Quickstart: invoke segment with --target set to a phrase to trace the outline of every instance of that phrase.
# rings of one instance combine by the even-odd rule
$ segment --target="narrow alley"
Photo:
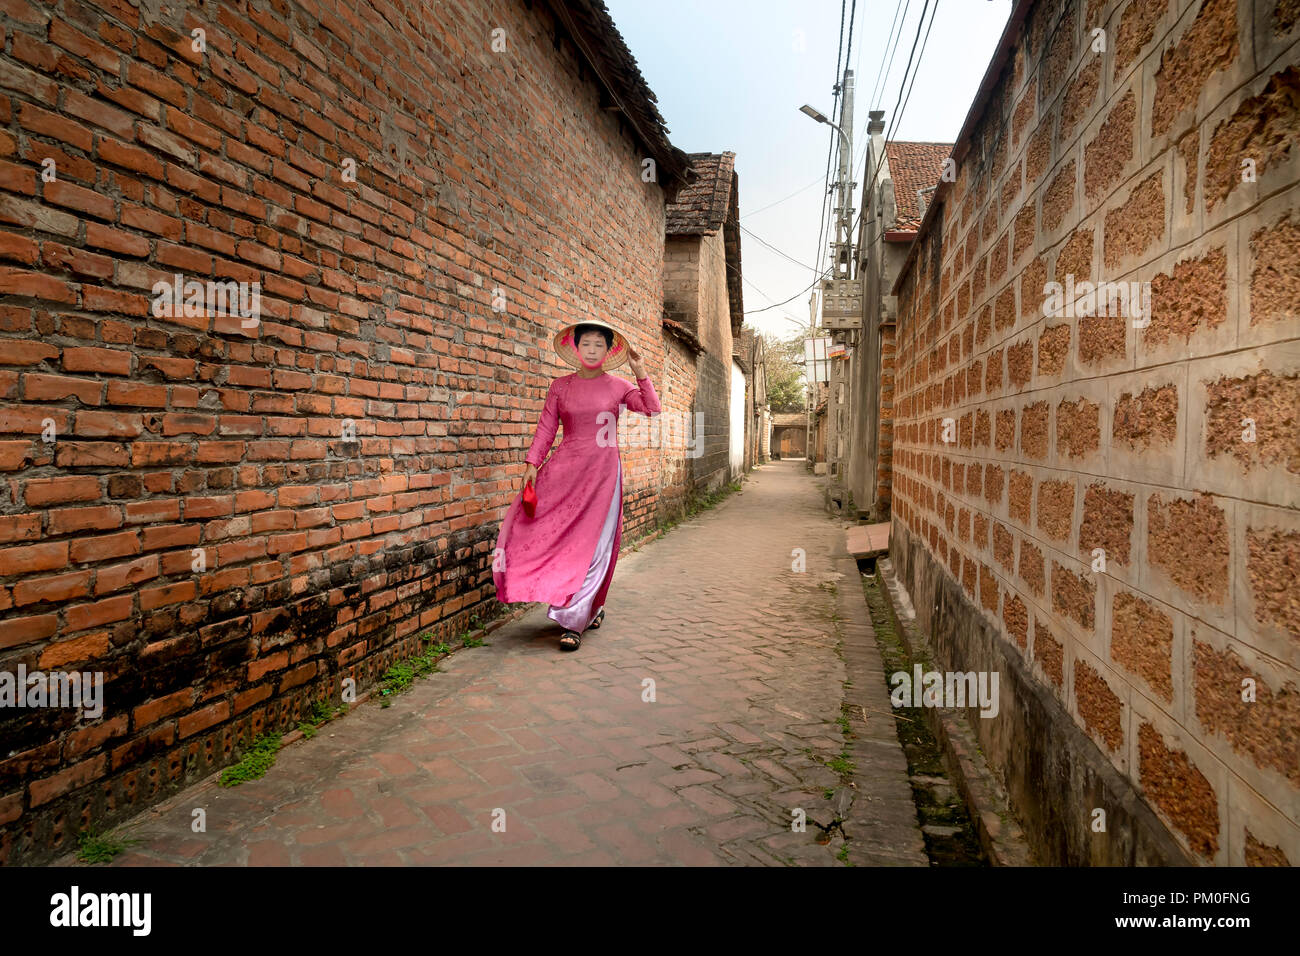
[[[887,924],[933,930],[936,904],[1015,914],[1020,933],[1265,927],[1300,840],[1300,0],[1053,0],[640,3],[635,0],[2,0],[0,21],[0,879],[22,931],[112,930],[193,945],[195,900],[269,900],[293,946],[343,942],[322,885],[346,886],[346,913],[365,945],[404,940],[369,917],[433,916],[414,867],[458,867],[454,915],[466,923],[544,866],[670,871],[721,892],[786,879],[808,900],[816,866],[838,891],[884,901]],[[622,921],[653,904],[603,871],[577,888],[546,879],[547,907],[582,906]]]
[[[823,511],[821,484],[801,459],[784,459],[754,470],[739,492],[619,561],[604,626],[586,634],[578,653],[562,653],[543,605],[493,632],[484,646],[459,650],[385,709],[368,700],[314,737],[285,747],[265,777],[225,789],[210,778],[119,828],[121,837],[140,840],[112,865],[357,865],[440,864],[927,865],[922,838],[854,563],[844,551],[842,526]],[[838,721],[848,670],[839,644],[847,639],[868,663],[856,682],[872,717],[853,720],[853,787],[826,765],[847,750]],[[205,812],[207,833],[190,832],[198,808]],[[796,808],[806,812],[805,832],[791,829]],[[505,830],[493,831],[494,811],[504,811]],[[654,702],[644,701],[646,681],[653,681]],[[791,571],[802,549],[807,570]]]

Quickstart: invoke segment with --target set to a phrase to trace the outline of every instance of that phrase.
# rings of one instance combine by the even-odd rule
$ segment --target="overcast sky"
[[[805,102],[831,115],[842,4],[833,0],[605,0],[610,12],[656,98],[673,144],[687,152],[736,152],[741,217],[743,290],[747,326],[786,336],[800,323],[808,322],[808,287],[816,275],[822,193],[829,143],[835,131],[798,111]],[[958,134],[1011,9],[1011,0],[936,0],[931,0],[916,48],[920,66],[891,139],[950,143]],[[849,61],[855,72],[855,217],[860,203],[868,109],[883,109],[889,125],[926,0],[858,0]],[[878,84],[877,78],[892,49],[892,66]],[[795,297],[781,308],[753,311]],[[888,38],[897,13],[904,23]],[[760,238],[791,259],[762,245]],[[822,267],[830,253],[821,249]]]

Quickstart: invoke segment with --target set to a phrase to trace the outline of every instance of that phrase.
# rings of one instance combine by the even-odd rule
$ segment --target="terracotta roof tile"
[[[665,201],[665,237],[685,237],[711,235],[721,231],[724,245],[729,310],[733,335],[739,334],[744,316],[741,276],[741,241],[739,219],[738,175],[735,170],[735,153],[727,151],[717,154],[704,152],[687,154],[692,179]]]
[[[612,88],[625,109],[624,118],[633,125],[634,134],[657,160],[658,179],[669,197],[687,175],[687,154],[671,144],[664,119],[657,106],[657,99],[642,75],[635,59],[617,28],[603,0],[546,0],[565,34],[580,45],[580,54],[596,71],[600,82]],[[602,107],[609,105],[602,95]]]
[[[891,231],[916,231],[921,222],[922,212],[918,205],[917,191],[938,185],[942,173],[944,160],[949,157],[953,144],[920,142],[890,141],[885,144],[889,173],[893,180],[896,209],[896,219]]]

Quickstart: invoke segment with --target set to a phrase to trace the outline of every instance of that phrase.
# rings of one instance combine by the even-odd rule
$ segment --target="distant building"
[[[805,457],[807,453],[808,416],[805,411],[773,413],[772,418],[772,432],[771,441],[772,457],[776,459],[799,458]]]
[[[742,340],[743,304],[741,277],[738,187],[734,152],[687,154],[697,179],[684,185],[665,211],[664,290],[665,368],[660,398],[666,412],[689,416],[699,425],[698,446],[686,457],[666,453],[661,459],[665,470],[660,498],[661,512],[671,514],[675,501],[683,502],[691,492],[707,493],[735,479],[746,466],[747,395],[752,395],[752,373],[745,372],[753,358],[751,346],[737,357],[736,344]]]

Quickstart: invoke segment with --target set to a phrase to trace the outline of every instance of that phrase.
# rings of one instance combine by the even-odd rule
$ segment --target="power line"
[[[758,310],[746,310],[745,315],[766,311],[789,303],[816,285],[822,275],[821,260],[830,185],[829,177],[834,146],[835,129],[831,129],[827,152],[825,173],[822,178],[824,189],[817,242],[816,265],[810,270],[818,275],[811,284],[791,298]],[[834,116],[840,98],[840,67],[846,56],[844,48],[844,28],[847,0],[841,0],[841,14],[840,33],[837,45],[837,60],[832,111]],[[742,225],[743,230],[764,245],[803,268],[811,268],[761,239]],[[805,191],[815,184],[815,180],[794,193],[755,212],[769,208]],[[849,43],[851,49],[852,22],[850,22]],[[771,301],[770,297],[758,290],[763,297]],[[857,1],[853,0],[854,15]]]
[[[789,261],[804,268],[814,272],[819,271],[814,267],[810,267],[805,264],[800,262],[755,234],[747,228],[742,225],[739,228],[760,243],[783,257]]]
[[[772,298],[757,286],[734,265],[726,260],[725,252],[721,253],[711,253],[715,256],[714,265],[719,261],[717,257],[721,255],[721,261],[725,268],[735,273],[739,278],[767,301],[773,302]],[[803,292],[799,292],[793,297],[782,302],[773,304],[762,309],[745,311],[742,316],[761,312],[787,304]],[[780,252],[744,227],[740,227],[746,232],[762,243],[775,251]],[[701,241],[700,248],[705,249],[710,248]],[[797,264],[804,268],[810,268],[792,259]],[[813,281],[813,285],[820,279],[820,275]],[[812,287],[811,285],[801,291],[806,291]]]
[[[852,0],[852,5],[850,9],[848,39],[844,60],[846,68],[849,60],[851,59],[851,53],[854,27],[856,18],[856,0]]]
[[[803,187],[783,198],[760,208],[746,213],[739,218],[745,218],[766,210],[782,203],[802,193],[813,186],[822,181],[822,177],[818,177]]]
[[[869,104],[869,109],[878,105],[877,92],[883,93],[882,80],[886,81],[902,35],[902,28],[906,20],[907,12],[910,8],[910,0],[907,1],[903,8],[902,20],[898,22],[898,36],[894,37],[894,26],[891,24],[890,37],[894,41],[889,53],[887,66],[883,54],[881,68],[874,83]],[[896,4],[895,17],[897,22],[899,6]]]
[[[873,84],[871,96],[867,100],[867,116],[860,126],[857,138],[854,140],[855,146],[859,143],[866,143],[867,131],[871,121],[870,112],[872,108],[876,88],[884,71],[885,61],[885,51],[889,49],[891,40],[897,46],[894,36],[895,27],[898,23],[898,17],[900,9],[905,9],[903,0],[897,0],[894,17],[885,45],[882,50],[881,63],[876,80]],[[860,66],[862,49],[866,49],[864,44],[860,46],[859,61]],[[850,169],[854,168],[856,164],[856,159],[851,159]],[[869,145],[864,147],[864,152]]]
[[[829,200],[831,159],[836,132],[832,127],[829,131],[825,178],[826,190],[824,194],[818,233],[815,261],[820,272],[824,244],[823,239],[826,223],[826,216]],[[835,115],[841,91],[840,82],[840,70],[842,61],[844,34],[844,22],[846,10],[846,0],[841,0],[841,16],[840,33],[837,42],[837,61],[835,73],[834,91],[831,115]]]
[[[903,100],[903,86],[910,87],[914,82],[920,66],[928,40],[929,31],[937,14],[939,0],[934,0],[934,4],[924,38],[920,44],[921,49],[918,56],[917,51],[918,40],[921,36],[921,26],[925,19],[925,13],[930,4],[930,0],[926,0],[917,27],[917,33],[913,40],[900,89],[891,121],[891,137],[900,127],[904,108],[901,104]],[[916,69],[911,68],[915,57]],[[907,79],[910,70],[911,80]]]
[[[742,225],[740,229],[760,243],[789,261],[817,274],[812,282],[789,298],[780,302],[775,302],[726,259],[724,254],[722,260],[724,266],[734,272],[748,285],[772,304],[759,309],[745,310],[744,316],[766,312],[786,305],[813,288],[824,276],[821,261],[828,198],[830,194],[829,174],[834,147],[836,130],[832,127],[828,147],[825,172],[822,179],[827,188],[823,198],[821,221],[819,227],[817,264],[815,268],[800,262],[766,241]],[[832,116],[838,105],[842,89],[840,79],[840,67],[851,51],[853,20],[856,16],[856,0],[853,0],[852,11],[849,27],[848,50],[843,49],[844,34],[843,25],[847,0],[842,0],[840,48],[837,53],[836,80],[833,99]],[[769,208],[797,195],[815,184],[815,180],[794,193],[754,212]],[[782,317],[805,327],[816,328],[812,323],[802,323],[788,315]]]
[[[824,238],[830,189],[829,177],[835,142],[835,131],[832,127],[829,138],[825,173],[822,178],[825,185],[818,236],[816,268],[811,269],[818,275],[810,284],[790,298],[759,309],[746,310],[744,315],[758,314],[786,305],[813,288],[823,276],[821,262],[824,252]],[[909,75],[919,41],[923,55],[930,28],[926,28],[924,42],[921,37],[921,29],[926,13],[930,11],[930,0],[926,0],[918,21],[917,32],[913,42],[900,86],[899,95],[886,139],[892,135],[910,98]],[[902,28],[910,8],[910,0],[898,0],[886,43],[893,41],[887,61],[882,50],[882,62],[872,89],[872,98],[868,105],[875,105],[877,92],[883,79],[888,76],[902,35]],[[856,18],[856,0],[854,0],[849,18],[848,51],[844,49],[844,23],[846,16],[847,0],[841,0],[841,15],[840,38],[837,48],[836,78],[832,108],[832,116],[838,106],[841,90],[840,68],[851,53],[853,25]],[[855,233],[861,221],[866,205],[866,191],[878,173],[884,158],[883,153],[873,169],[870,179],[864,180],[864,192],[862,206],[851,230],[851,235]],[[764,240],[742,225],[742,230],[771,250],[803,268],[810,268]],[[807,190],[815,184],[816,180],[795,192],[754,212],[759,212],[781,203]],[[741,279],[771,303],[771,298],[741,274]],[[931,28],[937,10],[938,0],[935,4],[930,20]],[[866,171],[866,160],[870,150],[864,150],[864,174]],[[724,260],[724,264],[736,271],[734,267]],[[915,77],[914,73],[911,80],[914,86]],[[870,121],[869,116],[863,132]],[[857,164],[851,161],[851,168]]]
[[[822,206],[820,212],[816,257],[815,261],[820,269],[822,256],[824,252],[824,236],[826,225],[826,217],[832,189],[829,178],[836,130],[829,130],[830,137],[828,144]],[[833,99],[833,103],[838,101],[838,93]]]
[[[845,71],[847,72],[848,65],[851,55],[853,36],[853,32],[856,20],[856,0],[852,0],[852,4],[850,10],[848,40],[845,58]],[[851,182],[851,175],[853,170],[852,143],[851,139],[853,132],[851,126],[847,131],[846,137],[850,139],[850,152],[848,162],[848,166]]]
[[[865,50],[867,44],[863,43],[860,46],[858,57],[854,65],[855,76],[860,74],[860,69],[863,51]]]
[[[813,282],[788,299],[762,309],[748,310],[744,313],[746,315],[755,314],[785,305],[792,301],[811,289],[821,280],[822,276],[820,274]]]
[[[921,29],[925,21],[925,15],[930,5],[930,0],[926,0],[918,21],[917,32],[911,48],[900,87],[899,94],[890,124],[889,129],[886,133],[886,139],[890,138],[901,119],[900,112],[900,107],[903,97],[904,89],[907,85],[908,77],[916,51],[917,45],[921,38]],[[872,182],[879,169],[880,161],[878,160],[876,169],[872,173]],[[937,12],[938,0],[935,0],[935,12]],[[930,21],[933,22],[933,13]]]
[[[810,284],[790,298],[763,308],[745,311],[744,315],[756,314],[786,305],[813,288],[823,277],[821,261],[824,250],[824,238],[830,189],[831,158],[834,150],[836,130],[832,126],[829,138],[825,172],[822,180],[826,187],[823,199],[817,245],[817,267],[810,269],[817,275]],[[841,19],[839,40],[837,44],[837,59],[832,110],[832,115],[836,115],[842,91],[841,67],[852,57],[852,37],[856,16],[856,0],[852,0],[851,8],[846,0],[841,0]],[[803,268],[810,268],[762,239],[743,226],[742,230],[770,249]],[[844,26],[847,11],[849,26],[846,46]],[[790,198],[812,187],[811,183],[785,198]],[[786,200],[783,199],[762,208],[768,208]],[[854,164],[850,155],[850,174]],[[755,287],[764,298],[770,298]],[[896,6],[895,17],[898,11]]]
[[[921,52],[917,62],[917,69],[913,72],[911,82],[908,84],[907,93],[902,102],[901,108],[897,114],[901,121],[901,117],[904,113],[910,100],[910,95],[915,83],[928,41],[928,37],[937,13],[938,0],[936,0],[934,11],[931,16],[930,22],[926,29],[926,33],[921,44]]]
[[[870,113],[874,107],[879,106],[878,93],[883,94],[883,82],[887,82],[906,21],[907,14],[910,9],[910,0],[898,0],[886,44],[888,56],[882,51],[881,62],[868,103],[868,117],[863,126],[861,136],[868,144],[864,147],[863,168],[864,175],[866,171],[867,157],[870,151],[870,142],[865,140],[867,128],[870,124]],[[870,188],[871,182],[864,179],[864,209],[866,190]],[[901,20],[899,16],[900,7],[902,11]]]
[[[930,6],[930,0],[926,0],[918,22],[917,31],[904,72],[894,113],[885,136],[886,143],[901,123],[902,112],[905,108],[904,101],[904,92],[906,88],[909,100],[911,87],[908,82],[908,76],[919,41],[922,59],[928,38],[937,11],[939,0],[934,0],[934,5],[929,24],[925,31],[925,41],[921,40],[921,29],[925,21],[925,15]],[[869,178],[864,181],[864,200],[851,230],[851,235],[856,234],[865,211],[865,189],[874,188],[874,183],[884,161],[886,152],[882,149]],[[911,81],[913,85],[917,74],[913,73]],[[916,60],[918,73],[921,59]]]
[[[732,264],[726,261],[725,253],[721,253],[723,265],[733,272],[771,304],[761,309],[747,310],[743,312],[741,317],[768,311],[774,308],[778,308],[787,304],[813,287],[821,278],[820,272],[811,284],[789,299],[779,302],[774,302],[772,298],[766,293],[760,289]],[[801,265],[804,269],[808,267],[796,261],[796,264]],[[758,236],[753,237],[759,241],[763,242]],[[788,317],[790,321],[798,321],[798,320]],[[700,248],[706,248],[702,243]],[[745,232],[750,232],[746,228]],[[715,252],[715,256],[720,255]],[[773,250],[778,252],[781,250]],[[764,245],[769,245],[765,242]]]
[[[934,9],[930,7],[931,0],[926,0],[917,23],[917,29],[900,84],[899,93],[889,127],[885,136],[887,141],[901,122],[901,117],[910,98],[911,89],[914,85],[916,73],[912,73],[910,84],[908,77],[915,59],[919,73],[920,60],[915,58],[919,42],[922,58],[934,20],[937,14],[938,0],[934,0]],[[830,190],[829,177],[831,156],[833,152],[835,130],[831,129],[832,134],[828,148],[826,173],[824,178],[827,188],[823,201],[821,223],[819,227],[817,269],[813,270],[820,274],[808,286],[788,299],[760,309],[746,311],[745,315],[756,314],[780,307],[787,304],[813,288],[822,277],[821,261],[827,202]],[[890,43],[890,38],[894,38],[895,24],[898,24],[898,35],[895,39],[886,62],[882,53],[882,67],[873,86],[871,105],[875,105],[876,93],[883,77],[887,77],[892,65],[902,33],[902,26],[905,22],[911,0],[899,0],[895,10],[895,14],[886,43]],[[863,180],[864,190],[862,205],[850,233],[855,234],[861,222],[866,207],[866,191],[876,179],[884,160],[883,150],[872,170],[871,177]],[[840,68],[847,55],[841,48],[837,54],[835,95],[833,99],[833,112],[838,103],[840,92]],[[843,24],[845,17],[846,0],[842,0],[841,9],[841,46],[844,38]],[[850,19],[849,36],[849,53],[851,54],[853,19]],[[926,12],[931,13],[929,23],[922,39],[922,27],[926,22]],[[869,150],[864,150],[864,163],[863,172],[865,173]],[[768,244],[764,244],[791,260],[796,261]],[[856,0],[853,0],[853,18],[855,18]],[[900,21],[899,14],[900,6],[903,12]],[[797,192],[811,188],[810,184]],[[769,298],[760,291],[764,298]]]

